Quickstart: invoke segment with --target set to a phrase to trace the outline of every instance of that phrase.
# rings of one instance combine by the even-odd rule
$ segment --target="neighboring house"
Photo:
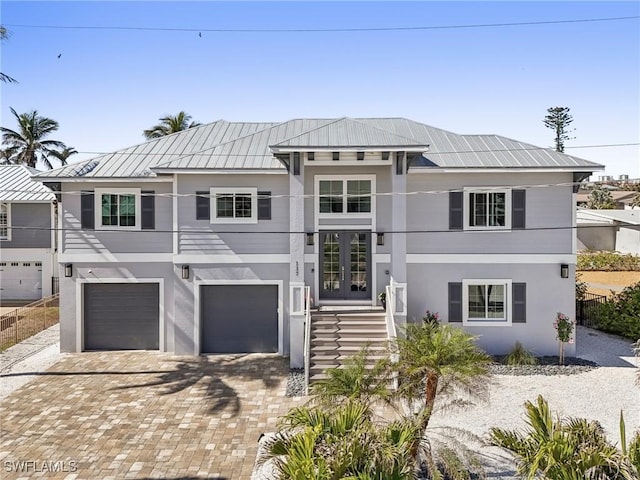
[[[302,285],[309,285],[315,305],[376,305],[378,293],[391,283],[399,294],[395,321],[420,321],[427,308],[481,336],[478,342],[494,354],[509,351],[518,339],[541,355],[558,352],[553,320],[559,311],[574,317],[575,231],[575,202],[573,185],[603,167],[599,164],[495,135],[460,135],[402,118],[297,119],[281,123],[214,122],[38,175],[39,179],[61,194],[60,264],[66,275],[61,280],[61,350],[144,348],[193,355],[205,352],[277,352],[291,355],[291,364],[300,366],[303,341]]]
[[[577,233],[579,245],[579,250],[594,250],[615,251],[627,254],[640,255],[640,210],[610,210],[577,209]]]
[[[51,294],[58,267],[55,256],[54,209],[55,195],[41,183],[31,179],[39,171],[22,165],[1,165],[0,170],[0,303],[35,300]]]
[[[621,210],[628,209],[632,209],[632,205],[636,197],[640,192],[636,191],[620,190],[615,190],[611,189],[610,191],[612,198],[615,203],[615,208]],[[578,207],[587,208],[590,192],[580,190],[576,196],[576,202]]]

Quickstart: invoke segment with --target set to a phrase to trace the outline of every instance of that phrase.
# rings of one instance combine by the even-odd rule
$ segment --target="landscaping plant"
[[[502,359],[502,363],[509,365],[536,365],[538,362],[536,357],[530,352],[517,340],[512,350]]]
[[[577,255],[577,270],[584,271],[640,271],[640,256],[629,254],[620,254],[613,252],[585,252]]]
[[[627,287],[599,307],[597,317],[596,327],[601,330],[628,338],[634,340],[640,338],[640,282]]]
[[[559,342],[559,364],[564,366],[564,351],[566,343],[573,343],[573,337],[575,325],[575,322],[569,319],[569,317],[559,311],[556,316],[556,320],[554,321],[553,325],[557,333],[556,337]]]
[[[542,396],[538,396],[535,404],[531,402],[525,403],[528,430],[524,432],[497,428],[490,429],[490,437],[492,443],[509,451],[516,456],[519,462],[518,473],[521,477],[529,479],[540,478],[550,480],[616,479],[625,480],[638,479],[637,450],[640,435],[636,434],[630,445],[626,445],[624,435],[624,422],[621,415],[621,437],[623,447],[621,451],[607,439],[599,422],[578,418],[553,418],[547,402]]]

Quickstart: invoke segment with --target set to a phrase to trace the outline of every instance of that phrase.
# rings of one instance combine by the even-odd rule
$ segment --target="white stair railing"
[[[305,299],[304,308],[305,319],[304,330],[304,361],[305,383],[305,395],[309,394],[310,361],[311,329],[311,306],[310,287],[305,285],[304,290]]]

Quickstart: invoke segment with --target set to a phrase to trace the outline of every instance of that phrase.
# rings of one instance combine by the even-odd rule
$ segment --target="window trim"
[[[512,189],[508,188],[493,188],[465,187],[463,190],[463,230],[480,231],[500,231],[511,230],[512,218]],[[470,225],[469,217],[471,213],[470,195],[479,193],[487,194],[492,193],[505,193],[505,226],[492,226],[488,225],[484,226],[474,226]]]
[[[463,325],[474,326],[511,326],[513,317],[512,314],[512,279],[462,279],[462,321]],[[480,319],[469,319],[469,296],[468,287],[472,285],[503,285],[505,290],[506,304],[504,309],[506,318],[502,319],[490,319],[486,318]]]
[[[258,199],[257,187],[210,187],[210,224],[258,224],[257,207],[257,197]],[[250,194],[251,202],[251,216],[249,217],[238,218],[234,217],[218,217],[216,198],[218,194],[233,194],[235,199],[235,194]],[[235,214],[235,205],[234,207],[234,216]]]
[[[94,206],[95,230],[141,230],[142,217],[141,202],[141,188],[96,188],[94,191]],[[109,225],[102,225],[102,195],[109,194],[119,195],[130,194],[135,196],[135,225],[131,226]]]
[[[316,175],[314,178],[315,195],[314,196],[314,210],[317,218],[332,219],[338,219],[342,218],[346,219],[361,218],[375,218],[376,206],[376,175]],[[339,213],[320,213],[320,181],[343,181],[343,187],[342,199],[343,205],[343,211]],[[348,212],[347,189],[347,182],[352,180],[370,181],[370,203],[371,207],[370,212]]]
[[[6,223],[7,232],[6,236],[0,236],[0,240],[2,241],[6,241],[8,242],[12,240],[11,217],[11,203],[9,202],[0,202],[0,204],[5,205],[6,207],[6,211],[7,225]]]

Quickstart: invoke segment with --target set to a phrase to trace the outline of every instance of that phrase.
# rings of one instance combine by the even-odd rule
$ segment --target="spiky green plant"
[[[200,125],[200,123],[191,120],[192,117],[184,111],[180,111],[177,115],[166,115],[159,119],[159,123],[153,126],[149,129],[143,131],[144,137],[148,140],[165,136],[174,133],[192,128]]]
[[[385,351],[382,359],[372,359],[372,353],[369,347],[365,346],[354,355],[346,359],[341,367],[325,369],[326,378],[314,382],[311,386],[311,392],[314,400],[328,405],[332,405],[354,400],[358,400],[370,405],[380,400],[389,402],[394,394],[389,387],[391,380],[391,365]]]
[[[536,365],[538,362],[536,357],[532,353],[525,349],[521,342],[517,341],[516,342],[513,348],[508,354],[503,357],[502,362],[507,365]]]
[[[599,422],[578,418],[553,418],[547,402],[542,396],[538,396],[535,404],[529,401],[525,405],[528,429],[523,432],[496,428],[490,430],[491,443],[512,452],[518,459],[518,473],[524,478],[531,479],[540,477],[550,480],[616,479],[637,479],[638,472],[624,454],[608,441]]]

